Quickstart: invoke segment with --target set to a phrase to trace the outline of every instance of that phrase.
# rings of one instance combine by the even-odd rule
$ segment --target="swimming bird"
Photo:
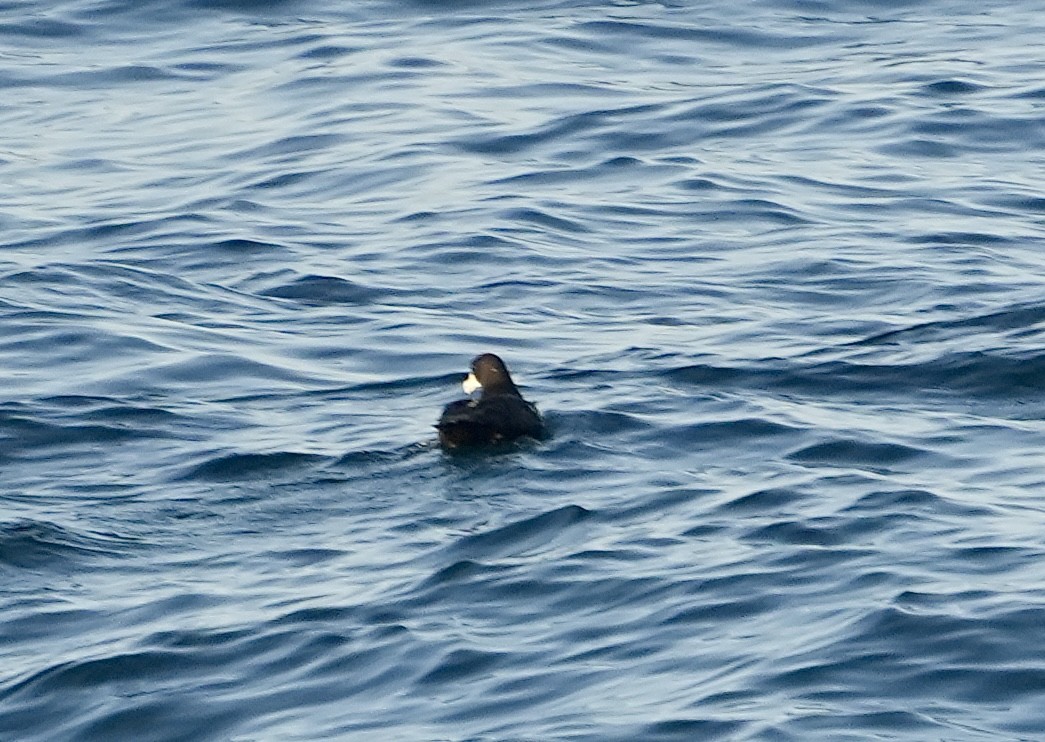
[[[485,353],[474,358],[471,363],[471,371],[462,384],[465,393],[470,395],[481,388],[479,397],[454,401],[446,406],[436,426],[441,444],[447,449],[503,443],[525,436],[539,438],[543,429],[543,423],[537,408],[522,397],[501,358],[491,353]]]

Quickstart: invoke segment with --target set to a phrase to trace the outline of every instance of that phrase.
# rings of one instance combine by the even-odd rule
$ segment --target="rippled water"
[[[15,0],[0,4],[0,529],[0,738],[7,740],[296,740],[1039,739],[1045,731],[1045,192],[1045,4],[786,1],[711,5],[567,2],[318,2]],[[433,424],[475,353],[500,352],[552,428],[547,441],[453,457],[433,447]]]

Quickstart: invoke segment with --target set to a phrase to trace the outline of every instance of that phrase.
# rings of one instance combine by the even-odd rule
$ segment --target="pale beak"
[[[464,392],[469,395],[475,391],[482,388],[481,384],[473,373],[469,373],[469,374],[462,384]]]

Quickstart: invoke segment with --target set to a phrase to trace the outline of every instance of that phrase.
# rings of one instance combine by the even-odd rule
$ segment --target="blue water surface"
[[[227,0],[7,0],[0,12],[0,740],[60,740],[1038,740],[1045,732],[1045,4],[958,0],[726,3]],[[547,439],[454,457],[437,449],[432,426],[477,352],[499,352],[549,423]]]

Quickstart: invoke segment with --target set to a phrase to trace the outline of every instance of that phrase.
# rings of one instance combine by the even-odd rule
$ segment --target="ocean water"
[[[755,3],[187,0],[6,0],[0,7],[0,740],[1039,740],[1045,733],[1045,3],[779,0]],[[476,353],[499,352],[549,423],[547,439],[453,456],[435,447],[433,425]]]

